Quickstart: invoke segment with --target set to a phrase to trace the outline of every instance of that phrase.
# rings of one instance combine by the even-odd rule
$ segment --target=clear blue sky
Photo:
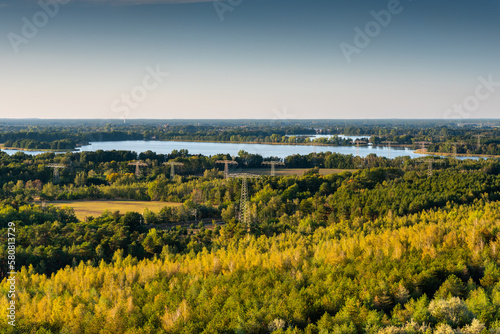
[[[403,0],[397,5],[394,1],[362,0],[249,0],[213,3],[209,1],[61,0],[56,10],[52,0],[41,0],[52,4],[47,12],[34,0],[0,0],[0,85],[2,99],[0,117],[75,118],[439,118],[451,117],[466,118],[500,117],[500,0],[457,1]],[[355,40],[357,26],[364,34],[369,27],[369,43],[361,37]],[[377,22],[371,11],[391,13],[390,22],[383,14]],[[450,110],[454,104],[469,104],[462,113]],[[483,83],[489,77],[499,84],[487,87]],[[150,75],[157,69],[168,74]]]

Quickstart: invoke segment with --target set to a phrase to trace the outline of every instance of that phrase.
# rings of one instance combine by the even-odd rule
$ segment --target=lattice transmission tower
[[[423,159],[418,161],[420,163],[428,163],[428,171],[427,173],[430,178],[433,174],[433,164],[436,163],[446,163],[446,161],[441,159]]]
[[[240,200],[239,217],[240,222],[247,226],[249,230],[251,225],[250,208],[250,204],[248,200],[248,179],[251,178],[255,179],[260,177],[259,175],[244,173],[234,173],[236,174],[231,174],[231,178],[242,178],[242,184]]]
[[[170,165],[171,167],[170,174],[170,178],[172,181],[175,175],[175,166],[184,166],[184,163],[179,162],[175,162],[171,161],[173,162],[165,162],[164,165]]]
[[[263,165],[270,165],[271,167],[271,176],[275,176],[276,174],[275,170],[275,166],[279,165],[280,166],[285,166],[284,162],[278,161],[266,161],[261,164]]]
[[[356,154],[359,158],[361,156],[360,151],[360,145],[367,145],[368,143],[366,141],[360,140],[359,139],[353,142],[356,144]]]
[[[385,141],[381,143],[386,144],[388,144],[388,158],[391,159],[391,146],[392,144],[396,144],[399,142],[393,141]]]
[[[67,166],[63,164],[51,163],[52,164],[48,164],[47,167],[52,168],[53,168],[53,174],[54,172],[53,179],[54,183],[58,183],[60,180],[60,178],[59,169],[63,169],[67,167]]]
[[[238,165],[238,163],[236,161],[232,160],[219,160],[215,162],[218,164],[224,164],[224,175],[225,179],[228,179],[229,177],[229,165]]]
[[[420,141],[418,142],[414,142],[414,144],[421,145],[422,152],[423,151],[427,150],[426,149],[426,145],[431,145],[432,143],[433,142],[425,141]]]
[[[477,146],[478,154],[481,147],[481,138],[484,137],[485,137],[485,135],[479,134],[475,135],[473,135],[473,137],[477,137]]]
[[[149,166],[145,163],[140,161],[135,161],[137,162],[132,162],[127,165],[131,166],[135,166],[135,174],[138,178],[141,174],[140,173],[140,167],[145,167]]]
[[[452,153],[454,158],[457,159],[458,153],[457,145],[462,145],[465,143],[461,141],[459,142],[450,142],[449,144],[453,145],[453,153]]]

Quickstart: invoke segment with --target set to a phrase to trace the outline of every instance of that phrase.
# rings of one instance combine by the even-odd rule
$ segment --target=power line
[[[250,230],[251,220],[250,214],[250,210],[248,198],[248,178],[260,178],[260,176],[258,175],[246,173],[234,173],[236,174],[231,174],[231,178],[242,178],[242,184],[240,200],[239,221],[246,225],[248,230]]]
[[[419,145],[420,143],[422,151],[424,151],[426,149],[426,145],[431,145],[432,143],[433,142],[425,141],[417,141],[419,142],[415,142],[413,143]]]
[[[51,163],[52,164],[48,164],[47,167],[52,168],[53,168],[54,174],[53,179],[55,183],[58,183],[60,180],[59,169],[63,169],[68,167],[67,166],[63,164]]]
[[[477,135],[473,135],[473,137],[477,137],[477,150],[479,151],[481,147],[481,138],[486,136],[481,134],[475,134]]]
[[[386,141],[382,142],[384,144],[388,144],[388,157],[390,160],[391,156],[391,144],[398,143],[395,141]]]
[[[236,161],[232,160],[218,160],[217,159],[216,164],[224,164],[224,175],[225,179],[228,179],[229,177],[229,164],[234,165],[238,165],[238,163]]]
[[[135,166],[135,175],[138,177],[140,177],[140,167],[145,167],[149,166],[145,163],[140,161],[135,161],[137,162],[132,162],[127,165],[131,166]]]
[[[428,176],[431,177],[433,173],[433,163],[445,163],[447,162],[441,159],[423,159],[416,162],[423,163],[428,163]]]
[[[449,144],[453,145],[453,156],[456,160],[458,154],[457,145],[462,145],[465,143],[463,142],[449,142]]]
[[[360,145],[364,145],[369,144],[366,141],[360,140],[359,139],[353,142],[356,144],[356,155],[360,157]]]
[[[263,165],[270,165],[271,167],[271,176],[275,176],[276,175],[275,171],[275,167],[276,165],[285,166],[285,163],[280,161],[266,161],[261,164]]]
[[[168,166],[169,164],[171,166],[170,177],[172,181],[175,175],[175,166],[184,166],[184,163],[179,162],[175,162],[173,161],[171,162],[167,162],[163,163],[163,164]]]

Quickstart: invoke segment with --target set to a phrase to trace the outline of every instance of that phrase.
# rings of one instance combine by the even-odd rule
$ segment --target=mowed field
[[[101,215],[104,211],[108,210],[112,212],[116,211],[120,211],[120,213],[124,213],[128,211],[134,211],[142,214],[145,208],[157,213],[166,206],[180,206],[180,203],[148,201],[134,201],[120,200],[104,201],[98,200],[96,201],[62,201],[46,202],[46,204],[50,204],[59,207],[67,206],[73,208],[76,216],[81,220],[88,216],[92,216],[96,217]]]
[[[278,176],[299,175],[303,175],[305,171],[311,170],[306,168],[294,168],[288,169],[280,168],[276,168],[276,175]],[[324,175],[335,174],[347,171],[352,172],[358,171],[355,169],[333,169],[319,168],[320,175]],[[259,168],[261,169],[246,169],[245,172],[248,173],[260,175],[271,175],[271,169],[265,169]]]

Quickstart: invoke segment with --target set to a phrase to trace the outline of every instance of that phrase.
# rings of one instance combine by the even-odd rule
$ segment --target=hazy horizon
[[[363,118],[290,118],[286,119],[266,118],[131,118],[126,119],[125,121],[152,121],[156,120],[163,121],[194,121],[198,120],[203,121],[211,121],[209,120],[219,121],[281,121],[285,122],[290,121],[348,121],[383,121],[437,121],[441,120],[446,123],[450,123],[465,122],[463,123],[478,121],[499,121],[500,117],[480,118],[452,118],[448,119],[442,118],[371,118],[367,119]],[[59,121],[69,121],[84,120],[86,121],[97,120],[101,121],[106,120],[123,122],[123,119],[113,118],[48,118],[26,117],[1,117],[0,121],[9,120],[35,120],[48,121],[52,120]]]
[[[500,118],[500,49],[499,30],[500,0],[472,2],[390,1],[337,1],[232,0],[228,2],[155,0],[145,1],[120,0],[36,1],[0,1],[0,29],[3,34],[0,44],[0,60],[3,65],[0,78],[0,89],[4,92],[0,118],[79,119],[291,119],[461,119],[466,120]]]

